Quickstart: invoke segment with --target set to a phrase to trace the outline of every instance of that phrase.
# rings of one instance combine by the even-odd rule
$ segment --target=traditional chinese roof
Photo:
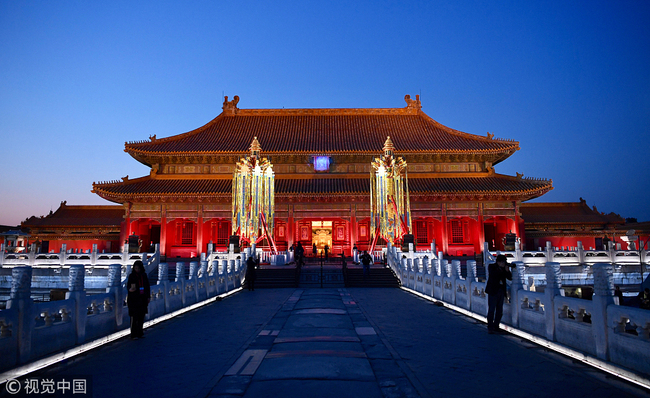
[[[125,210],[123,206],[109,205],[83,206],[68,206],[66,202],[62,202],[60,207],[53,213],[44,217],[31,217],[22,223],[22,227],[35,228],[74,227],[110,227],[119,226],[124,219]]]
[[[495,164],[507,158],[519,148],[518,142],[512,140],[494,139],[492,134],[479,136],[452,129],[437,122],[422,112],[419,99],[413,100],[406,96],[407,107],[403,108],[363,109],[237,109],[238,97],[231,101],[226,100],[221,114],[205,125],[186,133],[165,138],[150,137],[150,141],[130,142],[125,144],[125,151],[144,164],[149,166],[182,160],[220,163],[224,156],[243,156],[247,154],[251,141],[255,136],[263,145],[265,156],[320,154],[326,155],[375,154],[382,148],[388,135],[395,146],[397,155],[417,154],[438,155],[472,155],[472,160],[487,161]]]
[[[469,200],[497,199],[526,200],[542,195],[552,189],[552,181],[508,176],[492,173],[475,173],[462,176],[431,176],[423,178],[410,178],[408,181],[411,200],[449,200],[455,198]],[[211,199],[231,200],[231,179],[217,178],[183,178],[155,175],[126,181],[94,184],[93,191],[105,199],[119,203],[134,201],[152,202],[165,201],[201,201]],[[333,175],[326,178],[288,178],[275,180],[275,195],[278,200],[302,200],[326,196],[333,197],[359,196],[369,201],[369,180],[367,176],[349,177]]]
[[[541,203],[522,203],[520,210],[523,218],[527,226],[559,224],[565,225],[570,224],[598,224],[602,225],[609,224],[624,224],[625,220],[620,215],[612,213],[606,214],[599,212],[596,207],[590,208],[582,198],[580,202],[563,202],[551,203],[547,202]]]

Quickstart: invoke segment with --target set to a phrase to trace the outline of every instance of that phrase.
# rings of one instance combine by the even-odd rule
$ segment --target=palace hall
[[[520,148],[517,141],[465,133],[442,125],[423,113],[419,96],[414,99],[407,95],[402,108],[332,109],[239,109],[239,97],[225,98],[221,114],[203,126],[191,131],[164,138],[153,135],[148,140],[125,143],[125,152],[151,169],[149,175],[93,184],[94,193],[125,208],[120,240],[136,234],[142,242],[141,251],[147,251],[150,245],[160,243],[160,252],[168,257],[189,257],[206,251],[209,242],[218,250],[226,250],[233,232],[233,179],[237,163],[256,149],[272,164],[274,176],[274,214],[271,234],[280,251],[300,242],[305,246],[329,247],[331,253],[349,255],[355,246],[360,250],[368,249],[373,238],[371,223],[371,163],[388,149],[407,163],[410,228],[418,250],[434,248],[451,256],[480,254],[486,241],[491,248],[503,250],[503,237],[510,232],[523,239],[524,225],[521,216],[521,202],[538,197],[553,189],[551,180],[498,174],[495,167]]]

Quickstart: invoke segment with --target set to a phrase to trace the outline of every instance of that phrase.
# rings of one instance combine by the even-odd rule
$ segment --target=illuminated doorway
[[[318,254],[322,253],[326,244],[331,252],[332,248],[332,221],[312,221],[312,244],[316,244]]]

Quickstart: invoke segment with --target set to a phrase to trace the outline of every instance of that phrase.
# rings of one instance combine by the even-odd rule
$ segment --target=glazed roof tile
[[[376,153],[381,151],[387,136],[391,136],[398,153],[466,153],[509,154],[519,149],[518,142],[511,140],[502,140],[460,132],[436,122],[420,110],[408,108],[361,109],[236,109],[236,113],[229,114],[223,113],[205,125],[195,130],[182,134],[160,139],[153,138],[149,141],[127,143],[124,150],[134,155],[187,154],[246,154],[254,137],[258,138],[264,154],[289,154],[312,153],[334,154],[357,153]]]
[[[591,208],[583,201],[579,202],[551,202],[529,203],[523,203],[520,208],[522,216],[527,223],[559,223],[563,224],[572,223],[624,223],[624,219],[620,216],[614,213],[606,214],[598,212],[595,208]]]
[[[496,174],[489,176],[436,178],[410,178],[408,182],[410,195],[461,195],[466,194],[483,195],[543,193],[552,188],[552,182],[547,180],[524,179]],[[93,190],[101,196],[113,201],[118,197],[125,198],[159,196],[231,196],[231,179],[159,179],[147,177],[125,182],[103,183],[95,184]],[[369,178],[322,178],[300,179],[275,179],[275,197],[302,195],[318,196],[327,195],[369,195]]]
[[[36,217],[32,217],[21,224],[25,227],[33,228],[40,227],[69,226],[112,226],[119,225],[124,219],[125,210],[123,206],[108,205],[88,206],[69,206],[63,203],[56,212],[42,218]]]

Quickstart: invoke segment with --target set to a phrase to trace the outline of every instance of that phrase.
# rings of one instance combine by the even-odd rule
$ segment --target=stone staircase
[[[261,268],[257,269],[256,274],[255,288],[293,288],[297,287],[296,278],[296,269],[292,267],[290,268]],[[247,288],[246,283],[243,288]]]
[[[321,274],[321,267],[304,267],[301,271],[299,288],[320,288],[321,286],[324,288],[341,287],[345,286],[343,275],[340,268],[324,267]],[[322,277],[322,286],[321,283],[321,275]]]
[[[363,268],[349,268],[347,271],[346,287],[400,287],[400,281],[390,268],[376,267],[370,267],[369,278],[365,279],[363,277]]]

